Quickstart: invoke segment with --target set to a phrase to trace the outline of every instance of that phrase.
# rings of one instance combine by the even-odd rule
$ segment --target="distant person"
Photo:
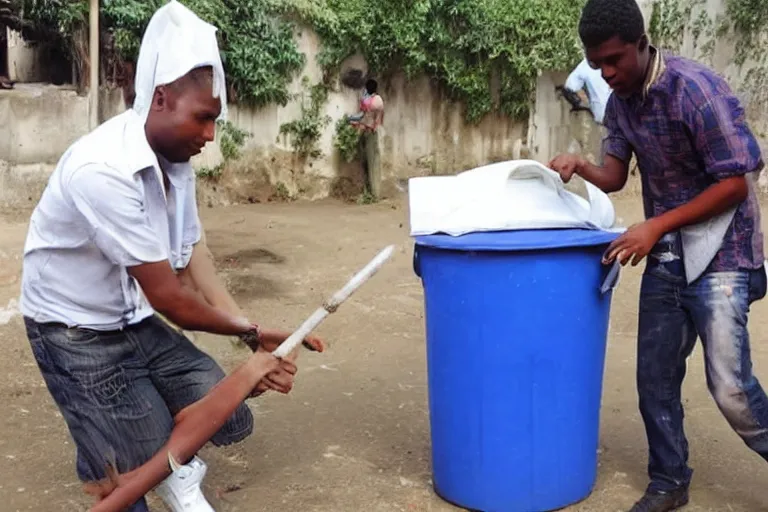
[[[604,80],[600,70],[592,68],[585,57],[577,66],[568,77],[562,89],[565,97],[573,107],[573,111],[582,110],[589,110],[597,123],[602,125],[606,106],[611,93],[611,88]],[[579,95],[586,88],[589,106],[588,109],[581,105]]]
[[[615,192],[626,186],[630,159],[634,153],[641,173],[645,221],[634,225],[607,247],[604,262],[636,265],[647,256],[640,292],[636,383],[648,445],[648,488],[630,512],[667,512],[686,506],[693,472],[689,465],[689,448],[684,429],[684,413],[681,390],[689,359],[698,337],[701,341],[708,389],[728,423],[752,451],[768,461],[768,397],[752,370],[748,324],[750,305],[767,294],[760,206],[752,178],[764,165],[759,144],[748,125],[742,105],[722,77],[701,64],[653,48],[646,34],[643,15],[635,0],[588,0],[582,12],[578,31],[590,62],[614,89],[606,108],[602,163],[595,166],[579,155],[567,154],[556,157],[549,165],[567,182],[575,173],[607,192]]]
[[[364,133],[361,139],[363,158],[363,165],[365,172],[365,183],[366,191],[374,201],[379,199],[381,194],[381,173],[378,134],[377,130],[383,124],[384,114],[384,103],[382,98],[378,93],[378,82],[373,79],[368,79],[365,84],[365,88],[360,102],[361,112],[348,118],[351,123]]]
[[[383,100],[378,93],[378,84],[376,80],[372,79],[367,79],[360,101],[360,112],[354,115],[348,116],[348,120],[354,125],[364,130],[375,131],[383,123],[384,111],[384,105]]]
[[[359,105],[360,109],[358,113],[351,115],[347,116],[348,121],[355,126],[359,125],[365,115],[366,110],[369,108],[370,102],[371,97],[367,90],[368,89],[363,89],[361,96]]]

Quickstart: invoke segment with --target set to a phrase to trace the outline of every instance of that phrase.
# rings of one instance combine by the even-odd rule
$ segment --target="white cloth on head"
[[[225,77],[216,37],[217,28],[199,18],[196,14],[176,0],[172,0],[156,11],[149,23],[143,37],[136,69],[134,110],[146,121],[156,87],[171,83],[185,75],[195,68],[209,66],[213,67],[213,96],[221,100],[221,112],[219,119],[226,119],[227,106]]]

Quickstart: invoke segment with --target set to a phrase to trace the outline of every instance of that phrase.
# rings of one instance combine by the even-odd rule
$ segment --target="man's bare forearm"
[[[596,186],[606,193],[610,193],[618,191],[622,189],[626,183],[628,174],[626,165],[608,154],[605,159],[607,163],[603,166],[594,165],[582,157],[576,169],[576,173],[584,179]]]
[[[180,278],[173,271],[168,260],[159,262],[145,263],[128,268],[129,274],[137,280],[152,307],[170,321],[183,329],[204,331],[219,334],[238,334],[248,332],[251,327],[247,320],[238,315],[234,315],[212,306],[193,288],[184,284]]]
[[[236,316],[243,316],[242,311],[226,288],[216,271],[212,255],[203,236],[198,244],[194,246],[191,258],[187,268],[179,273],[182,281],[196,288],[209,304]]]
[[[659,216],[649,220],[656,225],[659,232],[666,233],[672,232],[686,226],[703,222],[715,216],[744,201],[748,194],[748,186],[744,175],[723,180],[711,186],[690,201]]]
[[[203,300],[201,296],[194,290],[187,286],[182,285],[174,294],[166,299],[160,307],[154,306],[157,310],[175,324],[185,330],[209,332],[214,334],[229,335],[241,334],[249,330],[249,326],[245,319],[212,306]]]

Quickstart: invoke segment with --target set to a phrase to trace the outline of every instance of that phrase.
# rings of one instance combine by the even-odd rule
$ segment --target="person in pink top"
[[[378,93],[378,82],[373,79],[368,79],[365,84],[365,88],[360,101],[360,112],[347,118],[351,125],[363,132],[360,143],[363,157],[363,166],[365,174],[365,189],[374,201],[379,199],[381,194],[381,172],[379,159],[378,128],[383,124],[384,114],[384,101]]]
[[[360,103],[360,112],[354,115],[348,117],[348,119],[353,125],[362,129],[374,132],[383,123],[384,111],[384,107],[383,100],[377,91],[378,87],[377,81],[373,79],[366,80],[365,88]]]

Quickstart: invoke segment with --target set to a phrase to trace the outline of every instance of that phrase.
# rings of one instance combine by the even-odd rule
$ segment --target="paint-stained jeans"
[[[768,398],[752,371],[747,320],[750,304],[766,295],[765,270],[707,273],[688,286],[680,276],[664,275],[664,268],[657,268],[643,275],[640,299],[637,376],[640,411],[645,425],[649,448],[649,463],[650,489],[665,491],[689,485],[693,471],[688,466],[688,446],[683,427],[684,412],[681,402],[681,385],[686,372],[686,363],[698,336],[702,340],[708,388],[728,422],[750,448],[768,461]]]
[[[215,361],[157,317],[153,317],[121,331],[101,332],[52,324],[39,324],[25,317],[25,323],[32,351],[49,390],[65,420],[77,450],[76,468],[79,478],[84,481],[93,481],[105,478],[107,465],[114,463],[120,473],[130,471],[150,459],[167,440],[174,425],[173,416],[182,409],[200,399],[224,377],[224,372]],[[212,439],[214,445],[226,445],[242,440],[253,431],[253,416],[244,403]],[[148,510],[143,498],[129,510],[133,512],[142,512]]]

